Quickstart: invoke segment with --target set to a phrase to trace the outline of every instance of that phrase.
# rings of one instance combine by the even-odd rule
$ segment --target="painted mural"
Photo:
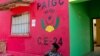
[[[49,21],[51,20],[51,16],[48,16],[48,20],[45,21],[46,23],[45,25],[44,21],[45,20],[41,20],[42,27],[45,31],[50,32],[54,31],[59,25],[59,17],[56,18],[55,26],[54,24],[53,26],[54,21],[53,23],[53,19],[51,23]]]
[[[52,43],[56,42],[60,47],[59,51],[62,55],[63,56],[69,56],[69,51],[70,53],[69,48],[69,21],[68,17],[69,19],[67,12],[68,14],[68,1],[66,0],[36,0],[34,4],[35,7],[34,12],[35,13],[31,13],[32,19],[36,19],[36,25],[33,29],[32,27],[32,31],[34,35],[33,37],[35,42],[34,41],[34,45],[35,47],[33,48],[35,53],[37,53],[41,55],[42,56],[43,56],[44,53],[50,50],[51,47],[50,47]]]

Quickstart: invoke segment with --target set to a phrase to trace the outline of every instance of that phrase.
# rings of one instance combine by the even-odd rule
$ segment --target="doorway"
[[[93,19],[93,33],[94,45],[94,52],[100,52],[100,19]]]

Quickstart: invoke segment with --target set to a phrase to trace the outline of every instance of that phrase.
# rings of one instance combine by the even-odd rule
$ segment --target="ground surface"
[[[92,52],[86,55],[87,56],[100,56],[100,47],[95,46],[94,48],[94,52]]]

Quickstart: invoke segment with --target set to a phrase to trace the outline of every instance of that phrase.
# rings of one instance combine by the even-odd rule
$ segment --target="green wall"
[[[91,19],[98,18],[100,18],[100,0],[94,0],[87,3],[87,5],[88,13]]]
[[[70,2],[69,6],[69,10],[70,20],[70,56],[82,56],[87,53],[91,51],[91,46],[90,48],[91,44],[90,41],[91,43],[90,38],[91,40],[90,35],[91,37],[90,28],[90,20],[88,16],[87,15],[84,5],[84,3],[71,4]]]

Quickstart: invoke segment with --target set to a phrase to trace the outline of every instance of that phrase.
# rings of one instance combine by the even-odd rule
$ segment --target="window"
[[[18,16],[14,16],[13,15],[12,20],[11,33],[11,35],[29,35],[29,28],[30,20],[29,22],[30,17],[29,19],[29,14],[23,14]]]

